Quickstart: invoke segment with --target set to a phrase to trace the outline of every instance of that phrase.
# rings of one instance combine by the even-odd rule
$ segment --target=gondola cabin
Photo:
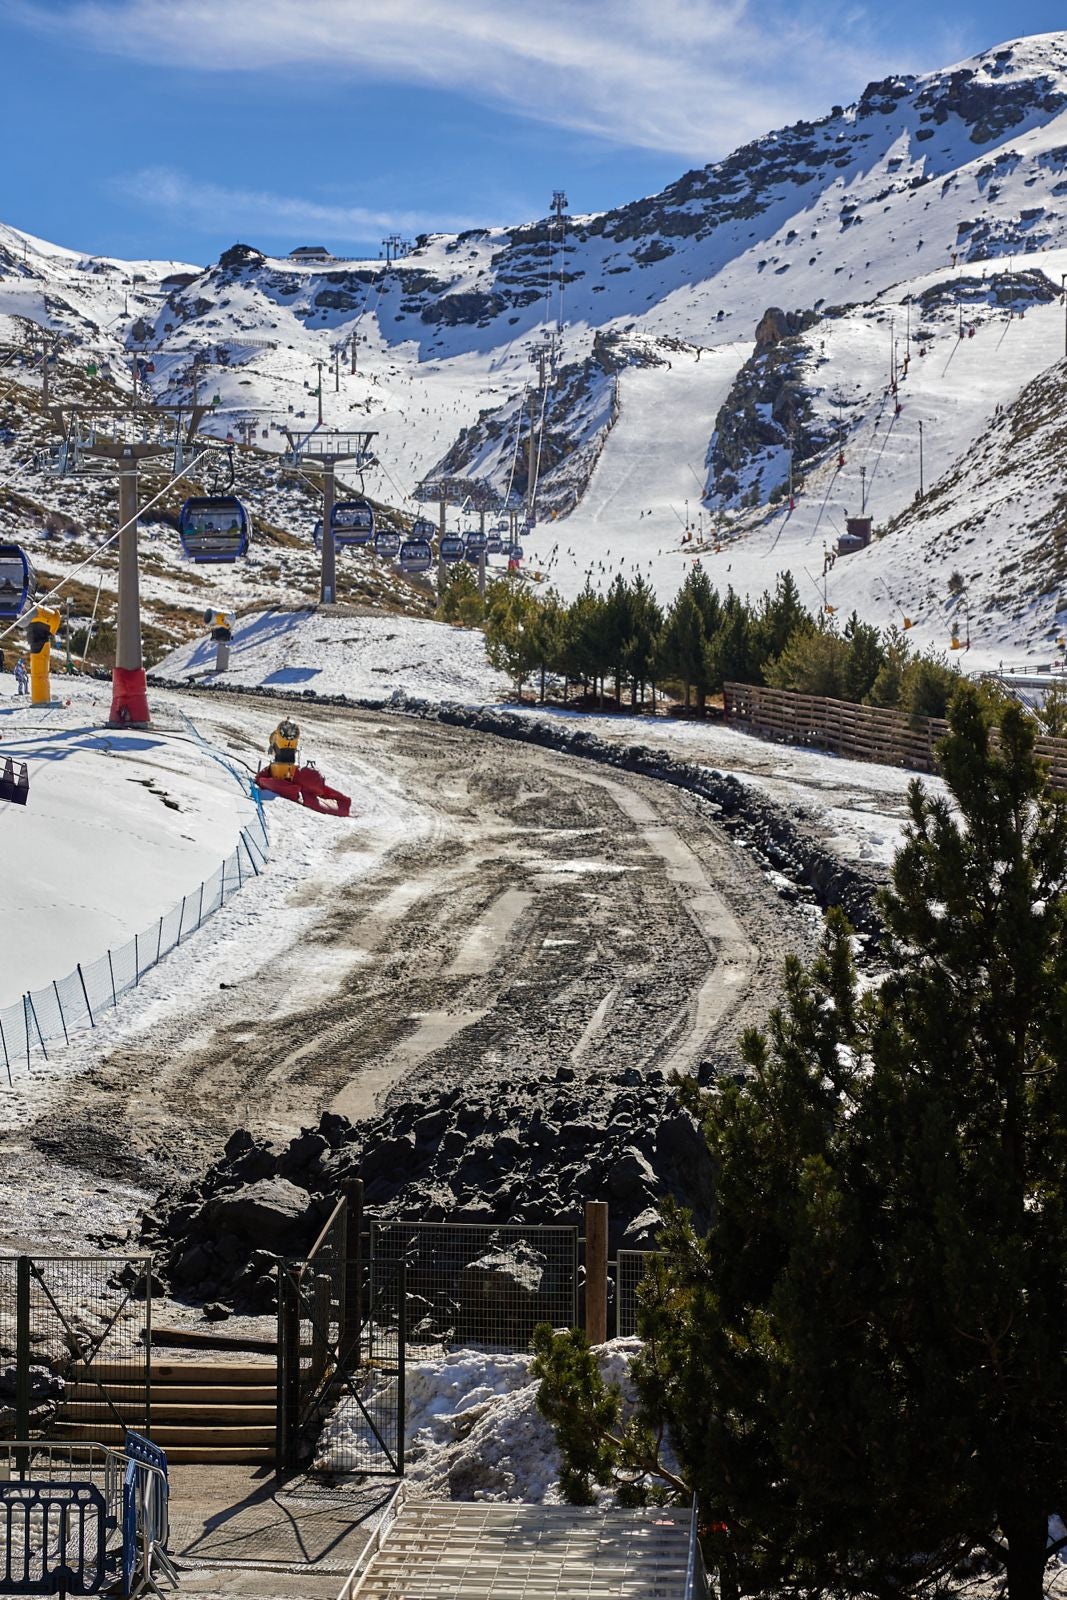
[[[234,497],[195,497],[185,500],[179,515],[179,535],[184,552],[194,562],[232,563],[246,555],[249,543],[250,521],[243,503]]]
[[[486,544],[486,554],[490,556],[502,554],[505,548],[505,544],[498,534],[490,532]]]
[[[400,536],[394,531],[390,529],[383,529],[376,532],[374,541],[375,551],[378,556],[385,559],[393,559],[398,555],[401,543]]]
[[[409,537],[425,539],[432,542],[438,532],[434,523],[425,517],[420,517],[413,520]]]
[[[361,498],[356,500],[335,502],[331,510],[330,521],[334,534],[335,546],[339,548],[352,547],[366,547],[374,542],[375,530],[374,511],[369,501]]]
[[[463,538],[456,534],[446,534],[440,540],[440,553],[442,561],[449,564],[462,560],[465,553],[465,546]]]
[[[485,534],[475,531],[467,532],[465,543],[465,556],[468,561],[478,561],[487,550],[487,538]]]
[[[322,520],[320,519],[315,522],[313,533],[313,541],[314,547],[317,551],[321,551],[322,545],[322,535],[323,527]]]
[[[429,570],[433,564],[433,556],[432,547],[428,539],[409,537],[401,543],[398,556],[398,563],[402,571],[411,574],[421,573]]]
[[[37,574],[25,551],[18,544],[0,544],[0,619],[9,621],[18,618],[37,592]]]
[[[509,561],[518,563],[522,561],[524,557],[524,549],[518,542],[508,545],[507,554]]]

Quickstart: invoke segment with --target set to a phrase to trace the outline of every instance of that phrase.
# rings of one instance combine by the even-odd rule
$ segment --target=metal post
[[[69,1044],[69,1036],[67,1031],[61,999],[59,993],[57,981],[53,980],[53,987],[62,1025],[65,1043]]]
[[[363,1270],[362,1251],[364,1185],[360,1178],[347,1181],[344,1187],[347,1204],[345,1243],[344,1288],[340,1313],[340,1347],[342,1356],[347,1358],[350,1352],[354,1359],[358,1360],[361,1339]]]
[[[131,447],[129,456],[121,459],[119,485],[119,540],[117,636],[112,704],[109,725],[113,727],[146,726],[149,720],[140,623],[137,513],[138,489],[138,461]]]
[[[447,504],[443,494],[439,504],[438,539],[439,543],[438,562],[438,589],[439,597],[443,593],[446,571],[442,550],[443,543],[446,533],[446,514]]]
[[[397,1338],[398,1342],[397,1399],[397,1451],[396,1472],[403,1479],[405,1468],[406,1358],[407,1318],[406,1262],[400,1261],[399,1266],[399,1277],[397,1287]]]
[[[919,438],[919,497],[923,499],[924,491],[924,471],[923,448],[923,422],[921,419],[918,424]]]
[[[215,675],[222,674],[228,670],[230,658],[230,649],[228,641],[220,640],[217,643]]]
[[[590,1344],[601,1344],[607,1340],[608,1207],[606,1202],[589,1201],[585,1207],[586,1252],[585,1257],[585,1329]]]
[[[535,453],[536,435],[536,396],[531,396],[529,415],[530,428],[528,442],[527,477],[527,492],[526,496],[527,510],[527,520],[532,524],[534,520]]]
[[[861,482],[861,516],[865,515],[866,507],[866,466],[862,464],[860,468]]]
[[[30,1432],[30,1401],[31,1397],[30,1368],[31,1351],[30,1340],[30,1300],[31,1258],[21,1254],[16,1261],[16,1353],[15,1435],[17,1439],[28,1440]],[[25,1477],[29,1464],[29,1454],[27,1450],[16,1451],[16,1463],[21,1477]]]
[[[317,396],[318,415],[317,417],[318,425],[321,427],[323,423],[323,407],[322,380],[323,364],[321,361],[316,363],[318,377]]]
[[[336,553],[335,536],[331,518],[334,502],[335,480],[335,466],[332,459],[327,459],[323,468],[323,509],[320,589],[320,604],[334,604],[336,599]]]
[[[91,1026],[95,1027],[95,1023],[88,995],[81,964],[79,962],[76,968],[83,992],[83,996],[90,1019]]]
[[[486,552],[483,545],[479,552],[478,569],[478,587],[480,596],[484,599],[486,584]]]
[[[350,340],[351,363],[351,375],[355,375],[357,371],[357,339],[354,332]]]

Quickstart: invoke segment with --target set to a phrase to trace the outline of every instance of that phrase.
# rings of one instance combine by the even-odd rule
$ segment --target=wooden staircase
[[[277,1364],[269,1359],[162,1361],[153,1358],[151,1373],[151,1438],[167,1452],[168,1463],[230,1464],[235,1463],[270,1463],[274,1461],[277,1388]],[[74,1370],[69,1374],[64,1404],[51,1431],[56,1439],[88,1439],[121,1447],[123,1430],[99,1388],[106,1389],[125,1424],[140,1430],[144,1427],[143,1403],[129,1367],[113,1363],[93,1363],[94,1382]]]

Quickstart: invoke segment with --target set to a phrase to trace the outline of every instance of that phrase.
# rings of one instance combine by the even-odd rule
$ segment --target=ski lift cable
[[[43,606],[51,599],[57,596],[70,580],[88,566],[94,564],[102,553],[118,540],[123,531],[135,523],[142,514],[153,507],[160,499],[211,451],[205,449],[197,455],[186,470],[169,479],[153,498],[137,509],[133,518],[124,523],[86,558],[67,571],[46,594],[35,598],[35,605]],[[1,641],[21,625],[22,619],[17,617],[8,627],[0,631]]]
[[[549,387],[546,383],[542,393],[541,413],[538,425],[538,437],[534,467],[534,479],[530,495],[530,505],[532,513],[536,500],[537,487],[540,475],[540,467],[544,436],[544,427]]]
[[[505,503],[510,501],[514,481],[521,438],[521,427],[525,400],[529,385],[527,381],[524,385],[517,410],[517,423],[512,463],[505,498]]]

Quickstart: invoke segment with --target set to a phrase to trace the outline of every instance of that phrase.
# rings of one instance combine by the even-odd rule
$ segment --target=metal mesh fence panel
[[[637,1331],[637,1290],[647,1266],[658,1257],[659,1252],[620,1249],[617,1253],[616,1270],[616,1337],[633,1337]]]
[[[34,1036],[38,1031],[42,1042],[51,1039],[62,1039],[64,1035],[63,1019],[57,991],[52,985],[32,992],[28,995],[29,1012],[28,1025],[30,1030],[31,1048],[36,1041]]]
[[[126,1426],[143,1432],[150,1424],[149,1358],[151,1258],[86,1257],[56,1258],[2,1257],[0,1261],[0,1361],[25,1375],[21,1414],[17,1383],[14,1403],[0,1404],[0,1437],[48,1438],[120,1444]]]
[[[62,1016],[65,1032],[68,1037],[72,1034],[92,1025],[86,998],[78,971],[76,970],[63,979],[57,980],[54,986]]]
[[[161,919],[161,929],[159,954],[160,958],[170,953],[178,945],[184,901],[175,907]]]
[[[0,1010],[0,1057],[3,1061],[5,1073],[9,1082],[16,1068],[27,1063],[29,1050],[26,1026],[26,1009],[24,999]]]
[[[377,1222],[371,1224],[371,1258],[374,1265],[402,1261],[406,1267],[408,1346],[472,1346],[499,1353],[528,1350],[535,1325],[545,1321],[557,1328],[577,1325],[578,1229],[570,1226],[504,1225],[403,1222]]]
[[[222,870],[224,895],[227,899],[242,888],[245,874],[242,868],[240,858],[240,851],[236,851],[224,862]]]
[[[340,1201],[306,1262],[288,1265],[281,1273],[279,1303],[280,1386],[282,1409],[278,1456],[282,1465],[293,1466],[313,1455],[316,1466],[328,1471],[391,1475],[403,1472],[404,1342],[404,1262],[382,1260],[366,1264],[361,1274],[349,1252],[346,1200]],[[358,1281],[360,1293],[351,1293]]]
[[[133,988],[138,980],[136,941],[129,941],[124,945],[112,950],[110,954],[114,980],[115,996],[119,998]]]
[[[203,884],[136,937],[52,983],[32,992],[0,1011],[0,1080],[13,1085],[17,1069],[28,1067],[31,1051],[46,1050],[48,1040],[64,1041],[79,1030],[95,1025],[99,1015],[119,1002],[164,957],[192,934],[257,872],[267,860],[269,842],[262,810],[257,804],[256,816],[241,833],[237,849]]]
[[[223,869],[219,868],[203,884],[203,901],[201,913],[201,922],[205,920],[219,910],[223,902]]]
[[[116,996],[112,979],[112,965],[110,953],[106,953],[95,961],[84,965],[81,970],[90,1008],[94,1019],[97,1015],[115,1004]]]

